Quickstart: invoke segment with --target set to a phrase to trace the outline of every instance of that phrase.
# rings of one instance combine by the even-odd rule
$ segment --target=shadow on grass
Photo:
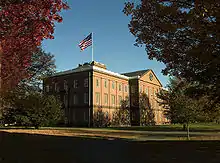
[[[170,163],[178,162],[182,163],[185,162],[189,163],[202,162],[206,162],[210,163],[215,162],[219,162],[220,158],[220,141],[189,141],[191,142],[183,141],[157,141],[137,142],[122,140],[117,140],[97,139],[74,137],[49,136],[39,135],[7,133],[8,132],[0,132],[0,162],[11,163],[17,162],[24,163],[74,163],[143,163],[147,162]]]

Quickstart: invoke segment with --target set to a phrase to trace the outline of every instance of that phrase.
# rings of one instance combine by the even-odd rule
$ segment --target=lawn
[[[108,129],[121,130],[127,130],[144,131],[183,131],[183,125],[181,124],[172,124],[170,125],[163,125],[149,126],[143,127],[139,126],[129,127],[112,127]],[[190,124],[190,131],[197,132],[220,132],[220,124],[212,123],[198,123],[196,124]]]
[[[156,162],[161,163],[173,163],[177,162],[182,163],[207,163],[219,163],[220,157],[220,134],[218,126],[207,124],[192,125],[193,132],[191,132],[191,141],[185,141],[186,132],[181,131],[181,126],[179,125],[140,127],[114,128],[42,128],[38,130],[33,129],[11,128],[0,129],[0,163],[13,163],[17,162],[24,163],[46,163],[50,162],[57,163],[121,163],[143,163],[148,162],[152,163]]]
[[[220,141],[131,141],[123,139],[105,139],[89,138],[74,136],[66,136],[48,135],[20,133],[11,133],[3,131],[0,131],[0,162],[7,163],[46,163],[50,162],[55,163],[123,163],[143,163],[147,162],[154,163],[177,163],[175,162],[184,163],[219,163],[220,157]]]
[[[124,139],[138,141],[161,140],[186,140],[186,131],[183,131],[181,125],[165,125],[161,126],[157,126],[139,127],[121,127],[99,128],[82,128],[48,127],[44,127],[39,130],[29,129],[23,129],[19,128],[15,129],[11,128],[6,130],[1,130],[3,131],[13,133],[29,133],[33,134],[52,135],[61,136],[78,137],[82,137],[110,139]],[[190,133],[191,140],[220,140],[220,125],[214,124],[195,124],[191,126]]]

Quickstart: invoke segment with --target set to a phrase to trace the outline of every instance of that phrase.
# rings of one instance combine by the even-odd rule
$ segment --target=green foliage
[[[93,126],[96,127],[106,127],[110,126],[110,121],[107,111],[106,113],[101,110],[103,109],[99,108],[98,107],[97,111],[95,111],[93,118]]]
[[[193,84],[198,83],[191,92],[194,96],[196,94],[201,97],[207,96],[216,103],[220,103],[220,58],[220,28],[219,24],[220,6],[220,1],[210,0],[197,1],[197,3],[192,3],[195,1],[185,0],[169,0],[165,1],[157,0],[143,0],[136,4],[129,2],[125,3],[124,13],[132,18],[129,24],[130,32],[136,37],[136,41],[135,45],[140,46],[145,46],[148,55],[150,59],[156,59],[161,62],[163,62],[166,66],[162,73],[186,79],[189,83]]]
[[[3,119],[4,123],[12,123],[16,122],[17,125],[22,126],[33,126],[37,128],[41,126],[52,126],[58,123],[61,119],[63,115],[63,113],[61,109],[61,102],[54,96],[49,95],[44,95],[40,93],[36,92],[28,92],[30,93],[22,94],[18,95],[17,93],[12,94],[5,99],[5,105],[6,103],[8,107],[4,107],[3,112]]]
[[[161,106],[162,104],[165,109],[165,114],[167,118],[171,120],[171,123],[182,123],[182,124],[198,122],[209,122],[218,119],[220,114],[218,104],[211,100],[206,96],[200,97],[189,95],[188,92],[189,89],[192,85],[188,83],[184,80],[176,79],[178,78],[172,78],[174,79],[170,79],[170,83],[168,86],[168,90],[163,90],[158,94],[158,98],[161,99],[160,104]]]
[[[112,121],[112,126],[130,126],[130,102],[129,97],[126,97],[125,99],[121,101],[121,103],[120,108],[116,110],[113,114]]]
[[[155,117],[154,112],[150,104],[148,96],[147,97],[146,93],[141,93],[139,97],[139,101],[140,115],[140,125],[142,126],[155,125],[155,121],[154,119]]]

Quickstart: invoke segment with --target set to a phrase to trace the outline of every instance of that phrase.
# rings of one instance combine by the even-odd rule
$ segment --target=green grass
[[[212,163],[218,163],[220,159],[220,141],[150,141],[144,142],[140,141],[116,140],[103,139],[80,137],[50,136],[30,134],[9,133],[0,131],[0,162],[11,163],[19,162],[24,163],[49,163],[47,162],[56,163],[121,163],[143,163],[147,162],[154,163],[174,163],[178,162],[183,163],[201,163],[205,162]]]
[[[144,127],[140,126],[124,127],[111,127],[107,129],[122,130],[127,130],[144,131],[183,131],[183,125],[181,124],[172,124],[170,125],[162,125],[148,126]],[[212,123],[207,123],[205,124],[199,123],[197,124],[190,124],[190,131],[199,132],[220,132],[220,124]]]

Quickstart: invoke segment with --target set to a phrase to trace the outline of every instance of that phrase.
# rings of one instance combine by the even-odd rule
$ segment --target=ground
[[[219,163],[220,157],[220,142],[219,140],[220,128],[214,126],[212,131],[209,126],[205,129],[200,126],[203,131],[195,130],[191,133],[192,139],[201,139],[203,136],[206,141],[199,141],[195,140],[187,141],[183,141],[183,137],[185,136],[185,132],[179,131],[178,127],[170,126],[170,131],[168,130],[169,126],[157,126],[155,127],[148,127],[126,128],[97,129],[77,128],[41,128],[40,130],[28,129],[4,129],[0,130],[0,162],[32,163],[45,163],[49,162],[76,163],[134,163],[153,162],[166,163],[181,162],[191,163],[200,162]],[[209,140],[213,138],[217,140]],[[167,128],[165,129],[159,129],[160,128]]]

